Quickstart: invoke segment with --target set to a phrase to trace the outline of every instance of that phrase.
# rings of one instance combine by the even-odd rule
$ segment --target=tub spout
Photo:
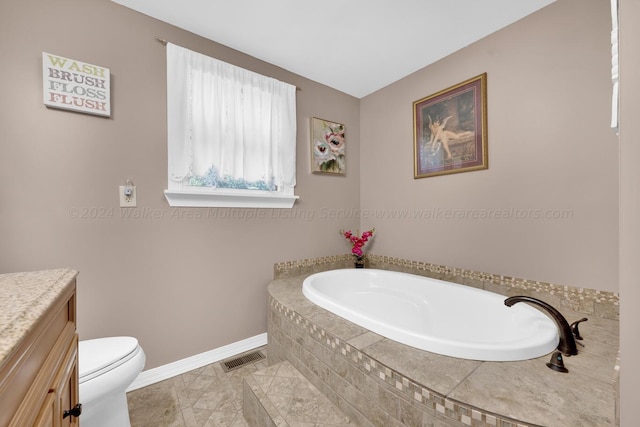
[[[567,356],[575,355],[578,353],[575,340],[569,324],[562,314],[552,306],[545,302],[535,298],[527,296],[514,296],[505,299],[504,304],[510,307],[519,302],[527,302],[538,306],[544,309],[553,319],[558,326],[560,338],[557,349]]]

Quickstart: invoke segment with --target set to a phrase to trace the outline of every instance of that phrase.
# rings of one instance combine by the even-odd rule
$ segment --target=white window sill
[[[214,191],[209,190],[199,191],[195,189],[183,190],[177,190],[173,189],[164,191],[165,197],[171,207],[224,207],[247,208],[278,208],[283,209],[292,208],[296,200],[299,196],[264,191],[236,190],[231,190],[221,189]]]

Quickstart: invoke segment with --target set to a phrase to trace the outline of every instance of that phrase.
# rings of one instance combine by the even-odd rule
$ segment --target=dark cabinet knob
[[[65,410],[63,413],[63,419],[69,417],[69,416],[74,417],[78,417],[81,415],[82,411],[82,404],[79,403],[73,408],[69,410]]]

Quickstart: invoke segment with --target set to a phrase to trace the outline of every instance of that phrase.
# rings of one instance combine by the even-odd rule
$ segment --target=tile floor
[[[247,427],[242,411],[243,376],[267,367],[267,359],[263,360],[226,373],[218,362],[131,392],[127,394],[131,423],[133,427]],[[266,356],[266,346],[258,349]]]
[[[245,378],[245,391],[243,403],[246,417],[254,426],[267,426],[271,425],[297,427],[352,427],[356,426],[338,408],[287,361],[282,361],[259,371],[248,374]]]

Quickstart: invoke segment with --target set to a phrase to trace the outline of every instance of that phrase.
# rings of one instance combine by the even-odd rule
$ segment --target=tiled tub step
[[[243,414],[250,427],[295,427],[299,426],[312,427],[355,427],[354,423],[345,415],[325,396],[287,361],[283,361],[264,369],[245,376],[243,386]]]

